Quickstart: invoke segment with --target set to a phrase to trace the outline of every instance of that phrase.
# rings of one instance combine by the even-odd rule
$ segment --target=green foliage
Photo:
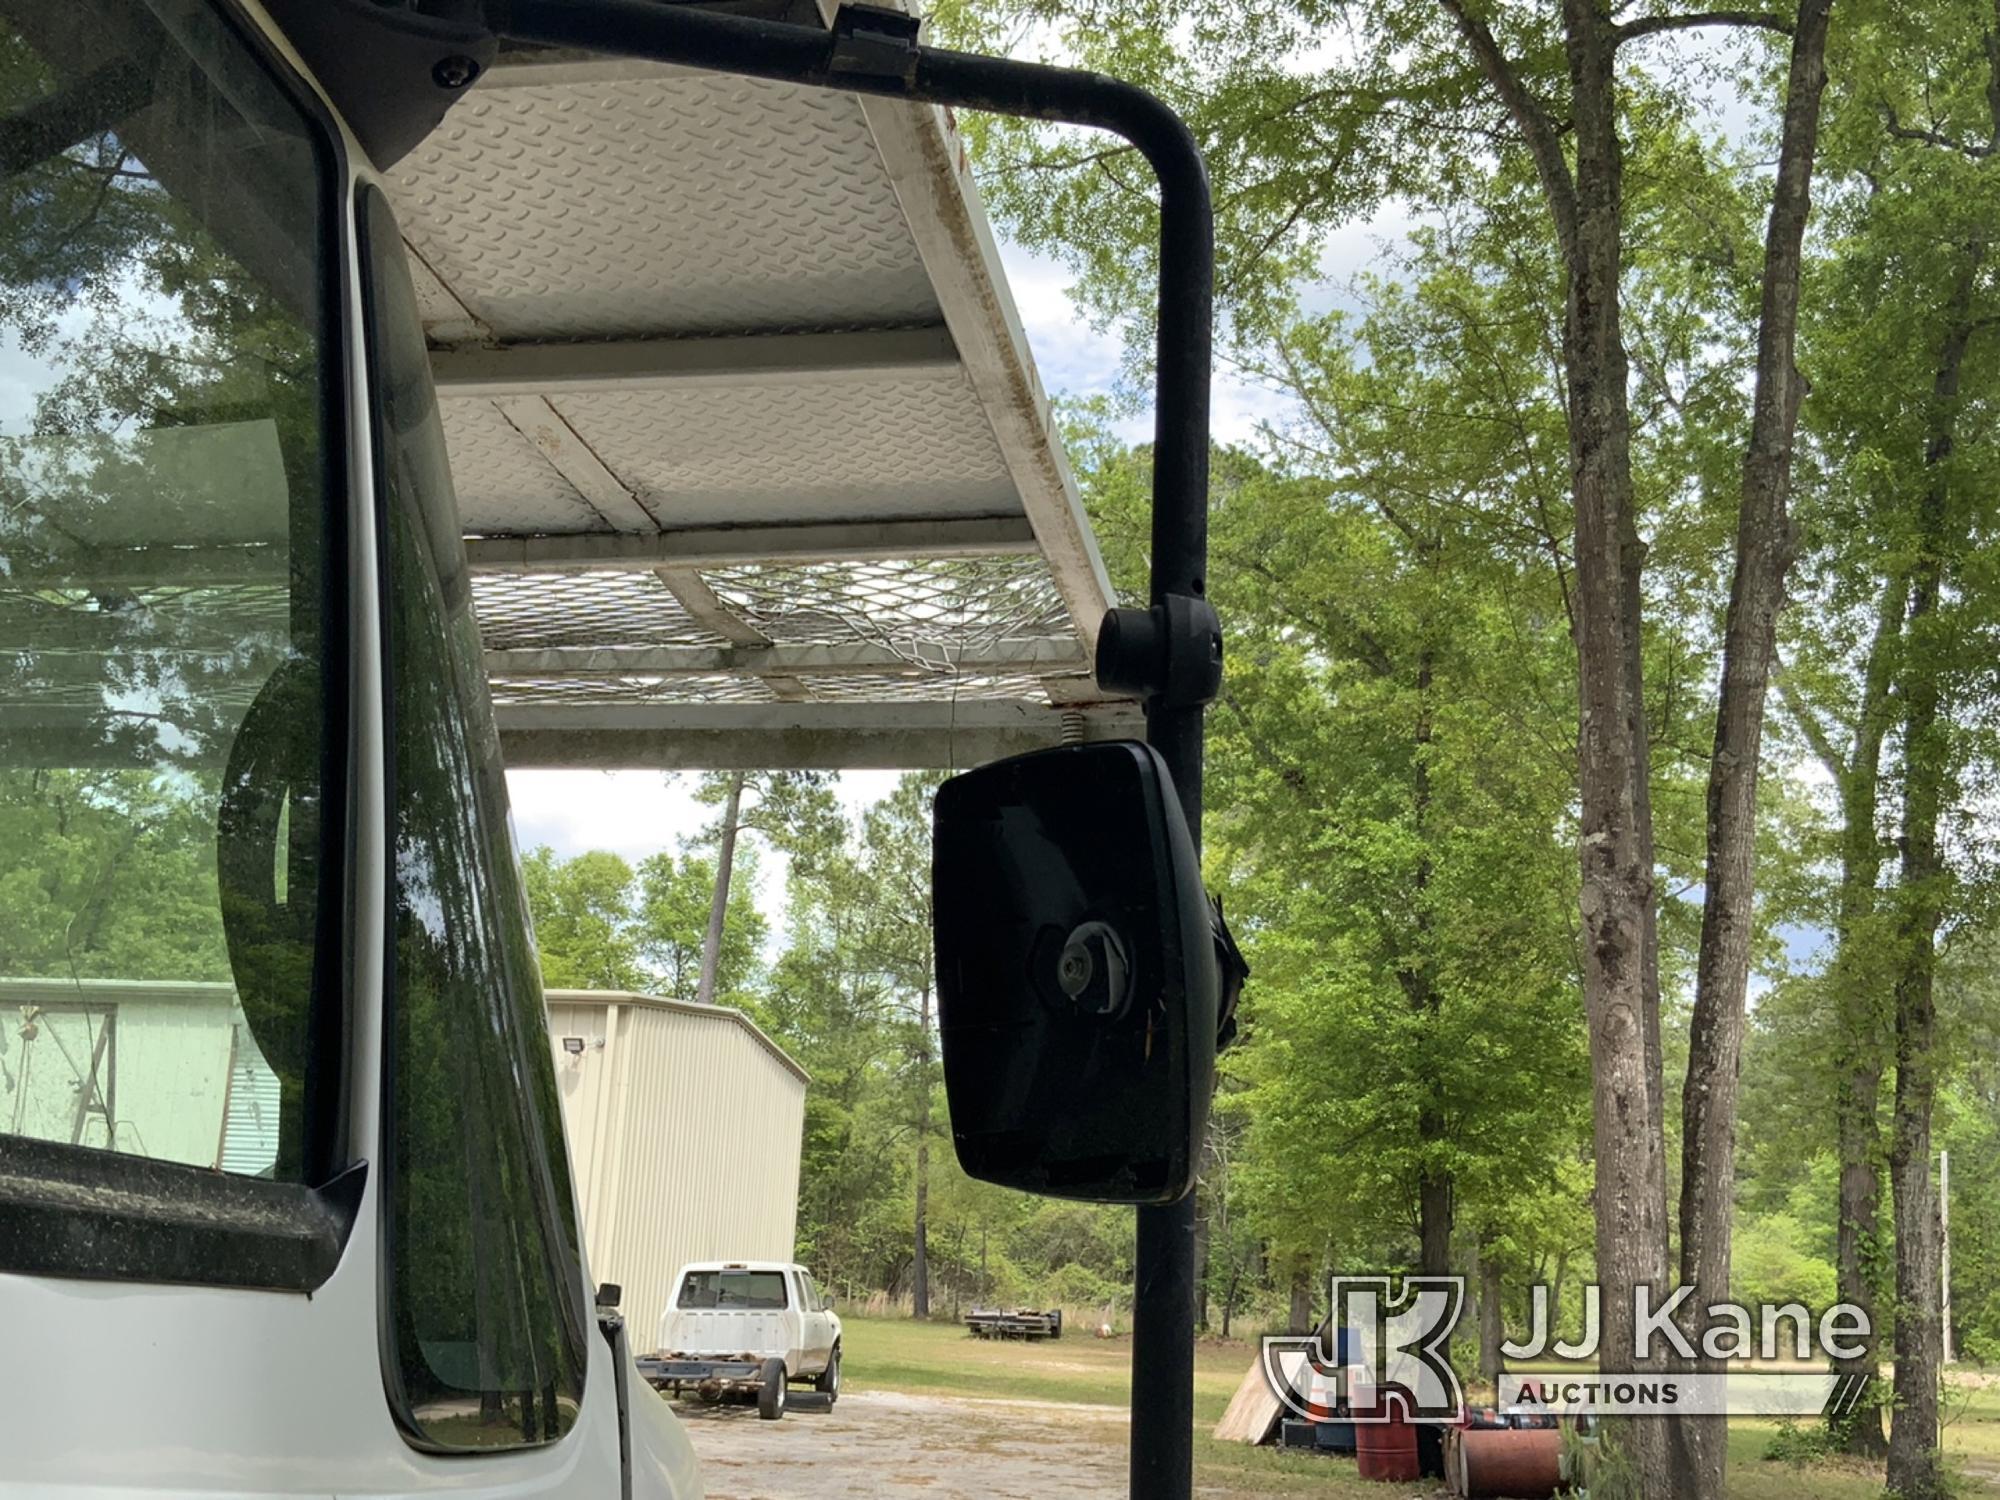
[[[1823,1310],[1838,1301],[1835,1268],[1829,1261],[1800,1248],[1809,1238],[1798,1221],[1786,1213],[1738,1216],[1732,1241],[1731,1294],[1740,1303],[1750,1304],[1798,1302],[1813,1310]]]
[[[76,771],[0,770],[0,974],[57,978],[141,978],[151,980],[226,980],[231,976],[223,936],[215,863],[216,787],[212,778],[122,770]]]
[[[715,877],[713,859],[692,851],[649,855],[636,871],[617,854],[593,850],[563,860],[544,845],[528,852],[522,863],[545,984],[551,987],[638,991],[693,1001]],[[755,1007],[766,924],[755,903],[755,858],[749,851],[740,849],[728,905],[716,994],[719,1002]]]
[[[1784,1463],[1799,1468],[1823,1461],[1837,1451],[1835,1434],[1826,1424],[1818,1423],[1803,1426],[1794,1419],[1782,1419],[1777,1424],[1763,1455],[1764,1461]]]

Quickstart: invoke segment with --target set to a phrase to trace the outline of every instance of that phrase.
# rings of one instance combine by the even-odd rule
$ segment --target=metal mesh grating
[[[1049,701],[1040,678],[1019,675],[926,673],[921,675],[855,674],[807,678],[808,688],[816,702],[886,702],[1023,701],[1043,705]]]
[[[229,655],[274,637],[281,642],[289,628],[289,589],[283,584],[229,584],[88,590],[62,587],[0,588],[0,644],[12,650],[31,643],[38,651],[63,647],[106,651],[154,650]]]
[[[1045,705],[1050,701],[1041,678],[1029,672],[959,670],[959,657],[1009,641],[1072,635],[1071,622],[1045,562],[1037,556],[744,566],[701,572],[718,605],[744,629],[730,634],[787,646],[880,646],[908,666],[864,671],[786,667],[775,675],[796,679],[808,702],[851,704],[1013,701]],[[475,575],[475,598],[485,644],[491,649],[726,645],[732,643],[691,615],[653,572],[604,569],[576,573]],[[597,675],[581,670],[576,675],[502,676],[491,683],[497,705],[544,706],[651,703],[764,704],[799,697],[798,688],[744,673]]]
[[[770,703],[778,700],[761,679],[744,676],[718,674],[697,676],[542,679],[503,678],[491,683],[495,704],[520,705],[576,705],[618,703]]]
[[[868,640],[904,649],[935,645],[937,664],[948,662],[951,652],[1010,639],[1070,633],[1070,621],[1047,565],[1040,557],[1011,556],[719,569],[703,575],[712,589],[735,613],[774,641],[789,644],[832,644]]]
[[[726,645],[724,639],[695,622],[655,575],[641,571],[601,570],[571,573],[474,575],[475,609],[485,644],[492,649],[576,647],[614,645]]]

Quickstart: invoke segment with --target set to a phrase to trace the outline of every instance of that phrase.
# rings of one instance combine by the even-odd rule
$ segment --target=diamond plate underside
[[[554,406],[584,442],[668,526],[829,520],[858,521],[910,516],[1019,514],[1020,499],[971,383],[961,374],[950,380],[878,381],[840,385],[769,385],[555,396]]]
[[[759,81],[663,69],[655,75],[621,82],[513,83],[478,86],[396,171],[389,190],[406,238],[472,313],[501,340],[550,340],[932,324],[942,315],[887,173],[854,97]]]

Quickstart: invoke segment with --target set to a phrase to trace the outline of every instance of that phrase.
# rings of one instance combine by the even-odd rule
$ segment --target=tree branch
[[[1966,142],[1934,129],[1903,125],[1894,107],[1886,102],[1882,105],[1887,133],[1894,139],[1924,143],[1962,155],[1970,159],[1981,159],[1992,154],[1992,147]]]
[[[1529,91],[1483,19],[1470,14],[1463,0],[1438,0],[1467,43],[1491,85],[1526,138],[1548,201],[1565,258],[1573,262],[1578,232],[1578,216],[1575,185],[1562,145],[1560,133],[1543,105]]]
[[[1837,785],[1845,783],[1849,770],[1845,757],[1839,752],[1825,727],[1790,675],[1781,669],[1775,675],[1775,682],[1784,706],[1817,758],[1834,779]]]
[[[1617,26],[1613,32],[1614,45],[1659,33],[1715,26],[1760,28],[1787,35],[1792,33],[1792,23],[1785,15],[1776,12],[1740,10],[1719,10],[1673,15],[1640,17]]]

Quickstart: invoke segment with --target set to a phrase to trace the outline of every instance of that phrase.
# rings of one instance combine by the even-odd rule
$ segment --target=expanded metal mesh
[[[0,642],[8,648],[95,650],[110,654],[139,650],[162,650],[197,653],[232,653],[276,635],[281,640],[288,629],[289,591],[284,584],[228,584],[108,588],[34,587],[0,588]]]
[[[991,674],[955,674],[939,672],[914,675],[870,674],[827,675],[808,679],[808,688],[817,702],[884,702],[1021,701],[1044,705],[1050,701],[1041,680],[1032,676]]]
[[[911,642],[935,647],[939,656],[1004,640],[1067,633],[1071,625],[1049,568],[1038,556],[1001,556],[959,559],[922,559],[727,568],[705,573],[707,583],[735,614],[774,641],[790,644],[833,644],[865,640],[906,649]]]
[[[740,636],[790,646],[866,644],[886,648],[907,666],[882,673],[786,668],[779,674],[803,684],[808,701],[836,703],[1008,700],[1047,704],[1047,693],[1037,676],[960,670],[960,657],[1007,641],[1070,635],[1072,625],[1045,561],[1034,556],[743,566],[702,571],[702,579],[739,628],[726,637],[694,619],[659,578],[648,571],[596,570],[576,573],[475,575],[475,599],[485,644],[492,649],[636,646],[721,646]],[[775,691],[755,675],[714,674],[703,676],[592,676],[496,679],[495,701],[503,704],[766,703],[797,694]]]
[[[713,674],[696,676],[633,676],[551,679],[501,678],[491,683],[494,702],[500,705],[573,705],[623,703],[771,703],[777,697],[761,679],[739,675]]]
[[[657,576],[648,571],[596,570],[568,573],[474,574],[475,608],[485,645],[492,649],[577,647],[616,645],[727,645],[725,639],[694,621]]]

